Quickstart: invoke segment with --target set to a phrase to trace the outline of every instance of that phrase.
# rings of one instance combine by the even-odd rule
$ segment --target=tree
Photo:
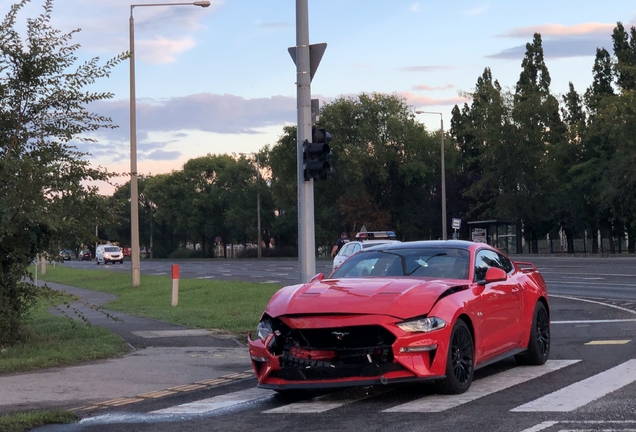
[[[332,241],[342,229],[355,232],[363,225],[370,230],[395,229],[403,239],[419,239],[431,236],[441,237],[441,207],[440,136],[428,133],[421,123],[416,122],[412,110],[400,96],[376,93],[360,95],[356,98],[341,98],[321,108],[321,125],[333,134],[332,146],[336,172],[333,180],[318,183],[315,194],[316,200],[323,212],[324,220],[316,216],[317,224],[325,227],[330,231]],[[446,153],[452,153],[456,150],[449,145]],[[450,166],[446,172],[453,172]]]
[[[614,51],[617,60],[615,66],[616,81],[619,87],[624,91],[636,89],[636,28],[632,26],[629,35],[620,21],[618,23],[613,32],[612,36]]]
[[[458,173],[460,180],[460,186],[465,202],[463,209],[466,217],[476,219],[495,219],[511,217],[498,204],[500,197],[510,176],[510,169],[509,140],[512,134],[511,105],[511,97],[503,91],[498,81],[494,80],[490,69],[486,68],[477,81],[474,92],[465,94],[472,99],[471,105],[465,104],[462,110],[455,106],[452,113],[451,126],[451,133],[456,143],[459,152]]]
[[[97,93],[84,90],[99,78],[107,76],[112,68],[127,56],[122,54],[100,66],[98,57],[76,66],[76,53],[80,46],[71,44],[72,37],[77,30],[64,34],[50,26],[53,0],[44,0],[44,10],[37,18],[27,20],[24,39],[16,29],[17,15],[29,0],[22,0],[13,5],[0,25],[1,50],[0,55],[0,159],[0,345],[13,343],[20,338],[21,323],[36,299],[37,289],[25,281],[29,276],[28,266],[40,254],[57,252],[59,245],[68,240],[68,235],[89,237],[98,218],[110,215],[95,186],[87,186],[87,181],[108,180],[109,174],[91,167],[74,145],[78,140],[89,140],[84,134],[103,128],[113,127],[110,119],[88,111],[87,106],[92,102],[112,98],[112,93]]]
[[[565,127],[560,117],[558,100],[550,92],[551,79],[544,61],[541,34],[535,33],[532,43],[526,44],[526,54],[522,63],[522,71],[516,86],[512,116],[515,124],[515,137],[510,143],[511,177],[507,184],[508,190],[502,196],[510,214],[515,214],[519,221],[522,221],[526,238],[530,243],[534,253],[538,252],[538,238],[547,233],[554,224],[553,215],[554,211],[546,205],[550,202],[549,197],[552,186],[547,181],[549,176],[546,170],[549,165],[546,159],[563,138]]]

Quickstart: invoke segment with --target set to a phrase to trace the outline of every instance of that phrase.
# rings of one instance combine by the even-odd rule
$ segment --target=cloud
[[[419,2],[416,2],[411,5],[411,11],[416,13],[420,12],[420,6]]]
[[[545,58],[562,58],[575,57],[596,56],[596,48],[611,46],[611,37],[609,36],[602,38],[563,38],[542,40],[542,44]],[[510,60],[520,60],[524,57],[526,50],[526,44],[506,49],[498,53],[485,56],[491,58]]]
[[[54,26],[64,31],[80,28],[83,30],[73,38],[74,42],[80,43],[83,49],[113,54],[128,50],[128,43],[130,4],[130,0],[109,0],[105,2],[97,2],[93,0],[75,0],[71,2],[55,2],[52,21]],[[135,7],[133,11],[135,34],[137,41],[144,39],[153,40],[159,36],[175,40],[193,39],[196,32],[205,27],[203,23],[225,3],[221,0],[211,0],[211,6],[207,8],[193,7],[188,5],[165,7]]]
[[[429,91],[446,90],[451,89],[456,87],[451,83],[447,83],[443,86],[431,86],[424,84],[419,85],[415,85],[413,86],[413,90],[424,91]]]
[[[574,25],[548,24],[515,28],[505,33],[494,36],[500,38],[523,38],[530,41],[536,32],[541,34],[545,58],[560,58],[594,56],[597,48],[612,46],[611,35],[616,24],[596,23],[582,23]],[[485,56],[489,58],[518,60],[524,57],[526,51],[525,44],[506,49],[497,53]]]
[[[178,151],[171,151],[157,150],[149,154],[144,158],[148,160],[159,161],[172,161],[179,158],[183,154]]]
[[[462,104],[470,99],[463,97],[459,96],[451,98],[435,99],[429,97],[406,92],[400,92],[399,95],[405,98],[405,99],[410,106],[420,107],[423,106],[449,106],[458,104]]]
[[[568,26],[557,24],[549,24],[534,26],[516,28],[506,33],[496,36],[499,37],[524,38],[532,38],[535,33],[539,33],[544,37],[569,37],[574,36],[578,37],[583,36],[597,36],[601,35],[606,36],[611,34],[616,24],[596,23],[584,23],[575,25]]]
[[[200,93],[182,97],[176,97],[163,100],[138,100],[136,113],[138,141],[145,140],[149,132],[165,132],[191,130],[196,130],[226,134],[257,134],[259,128],[296,122],[296,97],[278,96],[250,99],[228,94],[223,95],[207,93]],[[102,130],[99,134],[107,134],[110,140],[128,141],[129,105],[128,99],[116,101],[102,101],[91,104],[90,110],[112,118],[114,124],[121,126],[114,130]]]
[[[409,72],[427,72],[441,70],[454,69],[455,67],[456,66],[434,65],[429,65],[427,66],[412,66],[399,68],[400,71]]]
[[[466,15],[472,16],[473,15],[479,15],[483,13],[489,8],[489,4],[483,4],[463,11],[463,14]]]
[[[177,61],[178,54],[185,52],[193,48],[196,44],[192,37],[186,37],[179,39],[168,39],[161,37],[157,37],[152,40],[147,40],[135,41],[137,56],[140,60],[153,64],[172,63]]]

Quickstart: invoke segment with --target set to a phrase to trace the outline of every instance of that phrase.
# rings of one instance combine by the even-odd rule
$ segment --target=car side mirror
[[[490,267],[486,272],[484,280],[479,283],[483,285],[495,282],[504,281],[507,279],[507,273],[502,269],[495,267]]]

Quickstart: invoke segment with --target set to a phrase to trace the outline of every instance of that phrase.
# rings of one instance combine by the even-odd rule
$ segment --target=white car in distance
[[[366,249],[375,246],[399,242],[398,240],[368,240],[364,241],[352,241],[345,244],[334,258],[332,268],[332,272],[338,267],[350,256],[354,254],[363,249]]]

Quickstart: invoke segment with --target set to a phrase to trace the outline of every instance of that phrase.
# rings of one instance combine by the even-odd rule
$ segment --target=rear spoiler
[[[520,269],[523,273],[530,273],[534,272],[538,270],[534,264],[529,262],[521,262],[515,261],[515,263]]]

